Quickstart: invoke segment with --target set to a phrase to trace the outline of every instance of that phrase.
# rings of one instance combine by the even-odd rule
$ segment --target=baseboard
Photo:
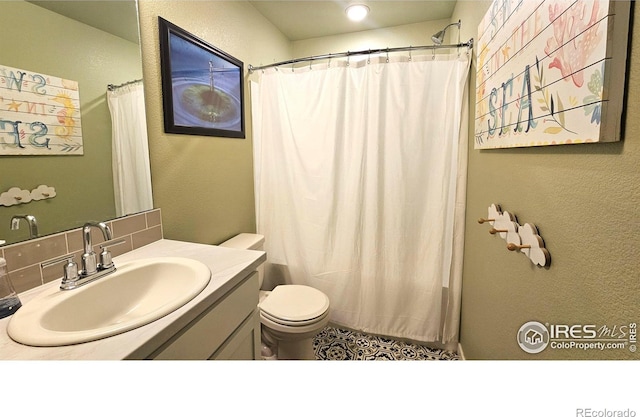
[[[458,355],[460,358],[460,360],[466,360],[464,354],[462,347],[463,346],[459,343],[458,342],[458,347],[457,351]]]

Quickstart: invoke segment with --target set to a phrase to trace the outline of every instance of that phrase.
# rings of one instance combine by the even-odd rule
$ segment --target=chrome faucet
[[[112,238],[111,231],[105,223],[101,222],[89,222],[84,224],[83,229],[83,236],[84,252],[81,258],[82,262],[82,269],[79,274],[87,276],[92,275],[98,272],[98,267],[97,256],[93,250],[92,245],[91,228],[95,227],[101,230],[105,241],[110,241]]]
[[[124,243],[126,239],[113,240],[110,228],[104,222],[89,222],[84,224],[82,232],[83,236],[84,252],[81,257],[81,263],[82,269],[78,271],[78,267],[74,260],[74,255],[71,254],[42,263],[41,268],[66,261],[64,268],[64,275],[59,289],[68,290],[76,288],[116,271],[116,267],[112,260],[112,255],[106,248],[119,244]],[[93,227],[100,229],[106,242],[99,246],[102,250],[99,256],[93,251],[91,233]]]
[[[29,226],[30,238],[34,238],[38,236],[38,229],[36,217],[32,215],[14,215],[11,219],[11,230],[18,230],[20,226],[20,220],[23,219],[27,222],[28,226]]]

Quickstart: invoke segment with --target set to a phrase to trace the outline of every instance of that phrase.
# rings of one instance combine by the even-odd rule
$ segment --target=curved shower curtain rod
[[[137,79],[135,80],[129,81],[118,85],[110,84],[107,85],[107,90],[109,91],[113,91],[122,87],[123,87],[137,83],[144,81],[141,79]]]
[[[416,46],[389,48],[363,50],[359,51],[351,51],[339,53],[313,56],[284,61],[262,66],[255,67],[250,64],[248,68],[249,72],[275,67],[303,62],[353,56],[358,55],[366,55],[397,52],[403,52],[417,50],[421,50],[449,48],[452,49],[465,47],[469,49],[473,48],[474,39],[472,37],[468,42],[446,45],[435,45]]]

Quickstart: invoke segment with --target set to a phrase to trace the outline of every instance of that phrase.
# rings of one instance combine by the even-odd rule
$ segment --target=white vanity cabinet
[[[182,257],[197,260],[206,265],[211,271],[210,283],[196,297],[180,308],[146,325],[112,336],[90,342],[55,347],[36,347],[19,344],[9,337],[6,329],[11,317],[0,319],[0,360],[123,360],[159,359],[174,360],[239,359],[243,360],[260,359],[260,324],[257,309],[259,294],[258,276],[256,270],[267,258],[264,251],[243,250],[162,239],[114,258],[115,265],[148,258],[167,257]],[[19,294],[23,305],[60,285],[60,281],[52,281],[41,286]]]
[[[195,360],[215,359],[226,360],[247,360],[260,359],[260,322],[257,310],[259,287],[257,272],[253,272],[224,296],[167,341],[148,357],[149,359],[180,360],[188,359]]]

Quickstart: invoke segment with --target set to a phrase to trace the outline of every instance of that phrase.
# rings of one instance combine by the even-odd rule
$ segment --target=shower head
[[[432,41],[437,45],[441,45],[444,39],[445,33],[448,27],[455,25],[456,26],[457,26],[459,30],[461,26],[461,21],[459,20],[458,22],[449,24],[442,30],[438,32],[431,37]]]
[[[433,35],[431,39],[432,39],[433,43],[437,45],[441,45],[442,44],[445,32],[445,30],[442,30]]]

